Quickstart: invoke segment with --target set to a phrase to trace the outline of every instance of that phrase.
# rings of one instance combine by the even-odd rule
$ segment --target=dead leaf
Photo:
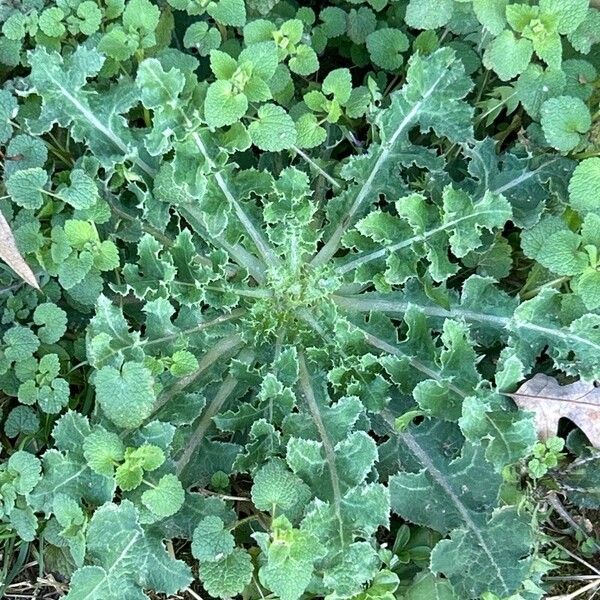
[[[35,276],[19,252],[16,245],[15,240],[9,225],[1,211],[0,214],[0,259],[6,263],[21,279],[39,291],[40,288]]]
[[[544,440],[557,434],[559,420],[564,417],[576,424],[586,435],[594,447],[600,448],[600,388],[596,388],[592,383],[586,383],[581,381],[562,386],[554,378],[541,374],[537,374],[530,380],[526,382],[513,394],[509,394],[520,408],[534,413],[539,437]]]

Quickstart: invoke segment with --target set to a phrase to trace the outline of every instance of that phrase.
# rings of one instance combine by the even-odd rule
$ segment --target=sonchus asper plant
[[[40,281],[40,293],[2,271],[0,381],[5,407],[5,457],[0,468],[0,514],[4,533],[36,548],[48,568],[69,579],[67,600],[140,600],[155,592],[169,595],[198,584],[210,597],[366,599],[541,599],[546,569],[537,500],[515,471],[526,473],[538,446],[533,414],[517,410],[507,393],[539,369],[589,381],[600,378],[599,195],[595,111],[598,105],[594,59],[578,58],[600,40],[598,12],[580,0],[531,2],[350,0],[326,6],[271,0],[66,1],[27,0],[1,9],[0,61],[6,74],[0,100],[4,195],[0,204],[19,249]],[[593,491],[594,455],[587,449],[586,468],[576,474],[579,492],[589,485],[588,507],[600,502]],[[519,118],[493,131],[504,108]]]

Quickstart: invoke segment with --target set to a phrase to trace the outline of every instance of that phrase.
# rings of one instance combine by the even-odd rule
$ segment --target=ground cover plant
[[[539,599],[551,588],[544,577],[556,567],[545,522],[552,507],[600,508],[600,401],[593,382],[600,379],[600,11],[586,0],[332,0],[330,4],[282,0],[8,0],[0,5],[0,135],[2,180],[0,184],[0,397],[3,411],[0,474],[0,537],[3,541],[3,594],[29,559],[64,585],[67,600],[135,600],[187,591],[204,598],[406,600]],[[578,530],[580,549],[593,563],[600,549],[592,531]]]

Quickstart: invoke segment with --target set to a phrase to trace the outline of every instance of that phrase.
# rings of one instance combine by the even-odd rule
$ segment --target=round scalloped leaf
[[[531,41],[524,38],[517,39],[514,33],[508,29],[505,30],[492,41],[486,49],[483,58],[483,62],[486,68],[493,70],[501,80],[506,81],[512,79],[524,71],[529,64],[533,53],[533,47]]]
[[[498,35],[503,31],[506,24],[506,7],[509,0],[473,0],[473,9],[480,23],[493,35]]]
[[[231,554],[217,561],[209,562],[205,562],[200,565],[199,575],[205,589],[211,596],[218,598],[228,598],[236,596],[241,593],[252,579],[253,569],[251,558],[247,552],[239,548],[235,548]]]
[[[18,171],[12,174],[6,182],[6,188],[13,201],[18,205],[24,208],[32,209],[36,209],[41,207],[43,203],[43,196],[42,191],[48,180],[48,176],[45,170],[38,167]]]
[[[10,141],[6,149],[6,157],[18,158],[18,160],[7,160],[4,165],[5,173],[5,179],[7,179],[14,173],[26,169],[37,167],[43,167],[48,157],[48,150],[41,138],[31,136],[24,134],[20,134],[13,137]]]
[[[129,0],[122,15],[122,20],[124,28],[128,31],[135,30],[140,33],[145,34],[151,33],[157,28],[160,18],[160,8],[148,0]]]
[[[541,124],[546,139],[551,146],[562,152],[568,152],[576,147],[581,142],[581,136],[589,131],[592,123],[590,112],[587,106],[581,99],[569,96],[560,96],[546,101],[541,107]]]
[[[221,35],[218,29],[214,27],[209,27],[209,24],[203,21],[199,21],[191,24],[187,29],[184,36],[183,43],[185,48],[194,48],[200,56],[208,56],[212,50],[218,49],[221,45],[222,41]]]
[[[33,316],[34,323],[40,327],[37,332],[38,337],[42,343],[50,344],[54,344],[63,336],[66,331],[67,325],[67,314],[54,303],[49,302],[38,305],[35,310]]]
[[[582,299],[585,305],[588,310],[597,310],[600,306],[600,272],[590,268],[585,271],[577,281],[574,289],[576,292]]]
[[[132,459],[139,462],[140,466],[146,471],[153,471],[157,469],[165,462],[166,458],[162,449],[158,446],[147,443],[131,451],[130,455]]]
[[[194,531],[191,548],[193,556],[202,563],[209,561],[217,561],[228,556],[234,551],[235,545],[235,541],[230,531],[226,529],[223,520],[216,516],[208,516],[202,519]]]
[[[156,486],[143,492],[142,497],[142,503],[153,513],[161,518],[165,518],[173,515],[178,512],[183,504],[185,497],[185,493],[181,483],[175,474],[166,474],[161,478]]]
[[[543,14],[550,14],[556,18],[558,33],[563,34],[568,34],[573,33],[586,18],[590,4],[589,0],[540,0],[540,9]]]
[[[35,540],[38,523],[32,509],[28,505],[24,508],[14,508],[11,512],[9,518],[10,524],[16,531],[19,537],[26,542],[31,542]]]
[[[273,152],[279,151],[293,147],[296,144],[297,134],[294,122],[292,119],[282,107],[272,104],[267,104],[260,107],[258,111],[258,120],[253,121],[248,128],[249,133],[253,143],[260,149]]]
[[[7,90],[0,90],[0,143],[4,144],[11,136],[13,127],[9,120],[14,118],[18,110],[17,99]]]
[[[26,15],[21,12],[13,12],[3,23],[1,31],[7,40],[16,41],[22,40],[27,35],[26,22]]]
[[[585,18],[574,32],[568,35],[569,41],[575,50],[583,54],[587,54],[591,51],[592,46],[600,42],[600,11],[595,9],[590,8]]]
[[[44,385],[40,387],[37,400],[40,407],[43,412],[51,414],[58,414],[68,403],[70,395],[70,390],[68,382],[61,378],[56,378],[48,385]]]
[[[141,364],[133,362],[126,362],[120,371],[111,366],[105,366],[96,373],[95,381],[97,401],[106,415],[115,425],[128,429],[138,428],[150,414],[155,400],[153,385],[154,384],[151,372]]]
[[[209,86],[206,96],[204,108],[206,122],[211,127],[219,127],[231,125],[240,120],[245,114],[248,108],[248,101],[246,97],[243,93],[236,93],[233,89],[232,85],[229,81],[221,80],[217,80]]]
[[[289,60],[289,67],[292,72],[302,76],[307,76],[315,72],[319,69],[319,61],[316,52],[309,46],[303,44],[298,46],[296,54]]]
[[[307,485],[296,475],[289,470],[281,460],[275,459],[265,465],[255,474],[252,489],[252,501],[258,509],[272,512],[278,514],[285,513],[292,521],[299,517],[304,507],[311,497],[311,492]]]
[[[71,172],[70,179],[70,186],[67,187],[60,191],[60,197],[62,198],[75,209],[83,209],[92,207],[99,198],[98,191],[94,180],[81,169],[75,169]]]
[[[110,477],[114,476],[115,463],[122,460],[124,455],[124,447],[123,443],[117,434],[109,432],[102,428],[99,428],[84,439],[83,453],[89,467],[96,473]]]
[[[349,99],[352,91],[352,77],[349,69],[341,68],[329,72],[323,81],[322,89],[325,94],[332,95],[343,107]]]
[[[577,165],[569,184],[569,190],[570,204],[572,208],[581,213],[586,213],[592,211],[596,211],[600,209],[600,158],[595,157],[584,160]]]
[[[24,451],[17,451],[8,459],[8,468],[15,476],[13,484],[17,493],[24,495],[32,491],[40,479],[41,471],[41,461],[34,455]]]
[[[301,148],[313,148],[319,145],[325,141],[327,137],[327,131],[320,125],[316,116],[311,113],[306,113],[299,117],[296,123],[297,135],[297,145]]]
[[[588,256],[581,248],[582,238],[577,234],[566,228],[545,238],[545,242],[536,257],[537,261],[554,273],[565,276],[570,275],[576,275],[582,272],[588,264]]]
[[[595,83],[598,77],[598,72],[594,65],[586,60],[574,59],[570,59],[563,62],[562,69],[566,77],[565,95],[578,97],[585,101],[589,100],[593,93],[595,88]]]
[[[21,434],[29,435],[35,433],[39,427],[39,418],[34,410],[27,406],[17,406],[9,413],[4,424],[4,431],[8,438],[14,438]]]
[[[172,363],[169,369],[171,374],[176,377],[181,377],[193,373],[198,367],[198,361],[194,354],[186,350],[177,350],[172,357]]]
[[[433,29],[442,27],[448,23],[452,17],[454,6],[453,0],[438,0],[434,2],[430,0],[410,0],[409,4],[406,10],[406,23],[411,27],[418,29]]]
[[[404,62],[403,52],[407,50],[409,46],[409,42],[407,37],[401,30],[393,28],[383,28],[375,31],[368,36],[366,42],[368,51],[372,61],[378,66],[387,70],[394,70],[399,68]]]
[[[58,7],[51,7],[44,10],[39,16],[38,25],[43,33],[50,37],[60,37],[67,31],[62,21],[65,16],[64,12]]]
[[[241,27],[245,25],[246,21],[246,10],[244,0],[219,0],[218,4],[210,1],[207,11],[214,20],[222,24],[237,27]]]
[[[544,102],[550,98],[554,97],[563,92],[566,82],[565,73],[559,69],[543,69],[540,65],[534,64],[530,64],[524,72],[519,77],[515,86],[518,98],[529,115],[535,119],[539,118],[540,110]]]
[[[91,0],[86,0],[77,6],[77,15],[80,20],[77,24],[79,31],[85,35],[90,36],[99,30],[102,20],[102,12],[96,3]]]
[[[19,361],[31,355],[39,348],[40,342],[37,336],[28,328],[18,324],[13,326],[4,333],[3,339],[7,347],[4,348],[4,354],[6,359],[10,361]]]

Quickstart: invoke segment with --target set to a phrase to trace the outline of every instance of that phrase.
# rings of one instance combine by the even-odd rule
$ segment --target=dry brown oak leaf
[[[562,386],[553,378],[543,374],[537,374],[530,380],[526,382],[513,394],[509,394],[520,409],[534,413],[539,437],[544,440],[557,434],[559,420],[564,417],[570,420],[584,432],[594,447],[600,448],[600,388],[595,387],[593,383],[586,383],[581,381]]]
[[[21,255],[17,248],[14,237],[8,223],[0,211],[0,259],[4,262],[24,281],[36,289],[40,289],[34,274]]]

